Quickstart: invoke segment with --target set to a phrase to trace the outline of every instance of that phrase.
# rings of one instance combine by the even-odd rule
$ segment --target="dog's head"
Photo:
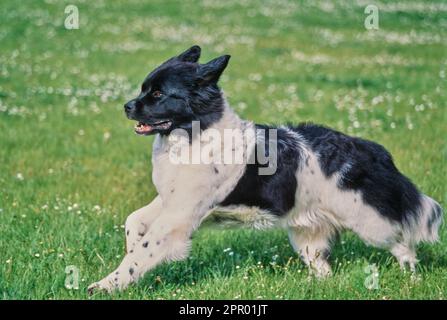
[[[140,95],[126,103],[124,107],[126,115],[129,119],[138,121],[135,127],[135,133],[146,135],[157,133],[168,134],[173,130],[179,128],[187,130],[191,128],[193,121],[199,121],[202,130],[220,118],[223,111],[223,98],[220,90],[217,85],[220,76],[226,67],[230,58],[230,55],[223,55],[205,64],[201,64],[197,62],[200,56],[201,50],[199,46],[193,46],[181,54],[168,60],[154,70],[147,76],[142,85]]]

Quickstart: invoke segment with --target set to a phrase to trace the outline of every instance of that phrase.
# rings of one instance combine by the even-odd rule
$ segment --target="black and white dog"
[[[206,220],[239,222],[259,229],[277,226],[287,229],[292,246],[316,276],[326,276],[332,272],[327,260],[330,250],[331,241],[340,230],[351,230],[368,244],[390,250],[403,269],[407,263],[414,272],[416,261],[415,245],[422,241],[432,242],[437,240],[442,218],[442,209],[433,199],[419,192],[409,179],[402,175],[394,165],[391,155],[379,144],[344,134],[318,125],[302,124],[295,126],[269,127],[240,119],[231,109],[217,83],[231,56],[225,55],[204,64],[198,64],[201,48],[195,45],[183,53],[168,60],[148,75],[143,84],[139,96],[124,105],[127,118],[138,121],[135,132],[142,135],[156,134],[152,155],[153,179],[158,195],[150,204],[132,213],[127,219],[125,227],[127,253],[118,268],[103,279],[89,286],[89,292],[98,289],[110,291],[125,288],[163,261],[182,259],[188,255],[192,233]],[[195,163],[175,161],[173,154],[193,154],[199,148],[206,151],[206,157]],[[243,139],[233,134],[230,145],[215,138],[220,134],[224,136],[226,130],[236,130]],[[222,156],[238,154],[242,155],[243,161],[221,161]],[[261,162],[257,151],[262,149],[271,161]],[[271,172],[262,174],[261,169],[274,168]],[[198,133],[194,131],[194,123],[198,123]],[[213,139],[201,138],[212,133]]]

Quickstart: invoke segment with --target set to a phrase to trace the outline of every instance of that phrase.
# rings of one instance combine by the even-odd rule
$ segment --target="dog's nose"
[[[135,103],[134,101],[130,101],[128,102],[124,105],[124,108],[127,113],[128,112],[132,111],[135,107]]]

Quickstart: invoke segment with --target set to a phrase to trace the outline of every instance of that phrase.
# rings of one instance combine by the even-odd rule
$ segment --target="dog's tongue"
[[[152,131],[152,126],[149,125],[144,123],[139,122],[135,127],[135,130],[139,133],[147,133],[151,131]]]

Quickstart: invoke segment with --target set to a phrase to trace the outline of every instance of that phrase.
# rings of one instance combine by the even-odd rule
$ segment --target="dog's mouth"
[[[172,123],[172,121],[168,120],[164,120],[153,123],[150,124],[142,122],[141,121],[136,124],[134,128],[136,133],[141,135],[145,135],[150,134],[155,130],[167,130],[171,127]]]

